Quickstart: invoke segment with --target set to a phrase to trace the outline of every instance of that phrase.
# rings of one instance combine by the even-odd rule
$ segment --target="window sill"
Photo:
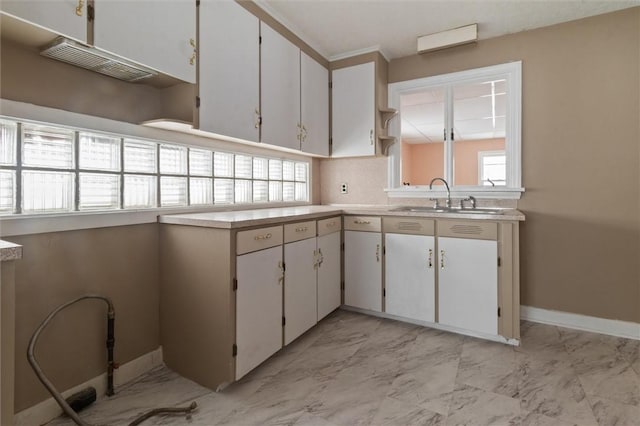
[[[135,210],[124,210],[91,212],[55,213],[50,214],[14,215],[0,216],[0,237],[6,237],[54,232],[58,232],[98,228],[153,223],[157,223],[159,215],[190,213],[213,212],[255,209],[309,205],[309,202],[295,202],[293,203],[259,203],[193,207],[171,208],[159,208]]]
[[[487,188],[480,189],[477,187],[459,187],[451,189],[450,194],[451,198],[461,198],[471,196],[481,199],[520,199],[522,194],[526,190],[523,188]],[[431,190],[426,186],[405,186],[407,187],[384,189],[389,198],[446,198],[448,191],[441,189],[435,189]]]

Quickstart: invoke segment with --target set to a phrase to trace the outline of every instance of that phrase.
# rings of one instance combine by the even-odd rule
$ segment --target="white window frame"
[[[497,187],[473,186],[451,186],[451,197],[460,197],[472,195],[478,198],[513,199],[519,199],[524,190],[522,186],[521,155],[522,81],[521,83],[522,64],[520,60],[508,63],[447,74],[388,84],[389,107],[400,111],[401,106],[400,99],[402,95],[419,92],[430,87],[473,82],[479,79],[497,79],[504,78],[507,82],[507,110],[505,151],[506,155],[506,186]],[[428,185],[403,186],[401,178],[401,146],[399,142],[392,145],[389,150],[388,167],[388,186],[385,190],[390,198],[426,198],[446,196],[446,191],[442,185],[434,186],[433,190],[429,190]],[[401,120],[397,118],[389,123],[389,135],[395,137],[397,141],[401,141]],[[453,158],[449,157],[445,159],[449,167],[449,175],[453,169]]]
[[[488,157],[492,157],[505,156],[505,162],[506,160],[506,154],[505,150],[496,150],[492,151],[478,151],[478,178],[479,186],[491,186],[489,185],[484,185],[482,181],[483,181],[484,161],[483,163],[484,158]]]

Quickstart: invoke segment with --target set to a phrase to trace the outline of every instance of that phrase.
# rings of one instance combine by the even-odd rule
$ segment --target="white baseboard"
[[[126,383],[147,372],[153,368],[162,364],[163,360],[162,351],[162,347],[159,348],[122,365],[114,372],[114,386],[116,387]],[[55,418],[62,414],[62,409],[52,397],[33,406],[15,414],[14,419],[15,426],[26,426],[41,425]],[[90,386],[96,388],[97,398],[99,399],[105,396],[107,385],[107,374],[104,373],[72,388],[61,392],[65,398],[81,390]]]
[[[520,306],[521,319],[529,321],[553,325],[573,329],[609,335],[631,339],[640,340],[640,323],[629,322],[625,321],[606,319],[565,312],[526,306]]]

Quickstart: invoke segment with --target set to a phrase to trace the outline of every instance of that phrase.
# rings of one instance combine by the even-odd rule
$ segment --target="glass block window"
[[[69,172],[47,171],[22,171],[22,212],[27,213],[52,212],[66,212],[73,210],[74,200],[74,174]]]
[[[160,147],[160,173],[164,174],[187,175],[187,148],[182,146],[162,144]]]
[[[128,140],[125,139],[124,144],[124,172],[156,173],[157,169],[157,144],[148,142]]]
[[[124,180],[124,208],[146,208],[155,207],[157,204],[157,194],[156,177],[147,175],[125,175]]]
[[[14,208],[15,198],[15,171],[11,170],[0,170],[0,212],[4,213],[8,212],[9,213],[13,212]]]
[[[23,125],[22,140],[22,162],[24,166],[31,167],[53,168],[60,169],[72,169],[74,166],[74,133],[68,130],[49,127],[27,124]]]
[[[4,120],[0,120],[0,165],[15,166],[16,164],[17,123]]]
[[[234,163],[234,158],[233,154],[216,152],[214,154],[214,176],[219,177],[233,177],[234,175],[233,169]]]
[[[116,172],[120,171],[120,162],[121,158],[120,153],[121,143],[121,139],[117,137],[99,135],[79,132],[79,167],[82,169],[112,171]]]
[[[109,210],[119,208],[120,202],[120,175],[85,173],[79,173],[79,210]]]
[[[212,152],[210,151],[198,149],[189,149],[189,174],[196,176],[212,176],[213,173]]]
[[[146,140],[82,129],[70,129],[49,124],[26,122],[0,117],[0,215],[19,214],[70,213],[78,211],[103,211],[181,207],[262,203],[309,202],[309,164],[303,161],[250,155],[241,153],[219,152],[201,147],[190,147],[163,141]]]
[[[214,204],[233,204],[234,200],[234,179],[214,179]]]
[[[189,179],[190,191],[190,205],[204,205],[213,204],[213,179],[209,178],[193,177]]]
[[[236,155],[235,158],[235,174],[234,174],[236,178],[251,179],[252,177],[252,158],[248,156],[242,155]]]

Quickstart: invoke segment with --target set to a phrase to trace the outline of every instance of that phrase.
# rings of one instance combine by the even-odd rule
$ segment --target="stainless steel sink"
[[[401,206],[390,210],[390,211],[407,212],[443,213],[473,214],[501,215],[505,212],[501,209],[479,208],[457,208],[437,207],[439,208],[424,206]]]

